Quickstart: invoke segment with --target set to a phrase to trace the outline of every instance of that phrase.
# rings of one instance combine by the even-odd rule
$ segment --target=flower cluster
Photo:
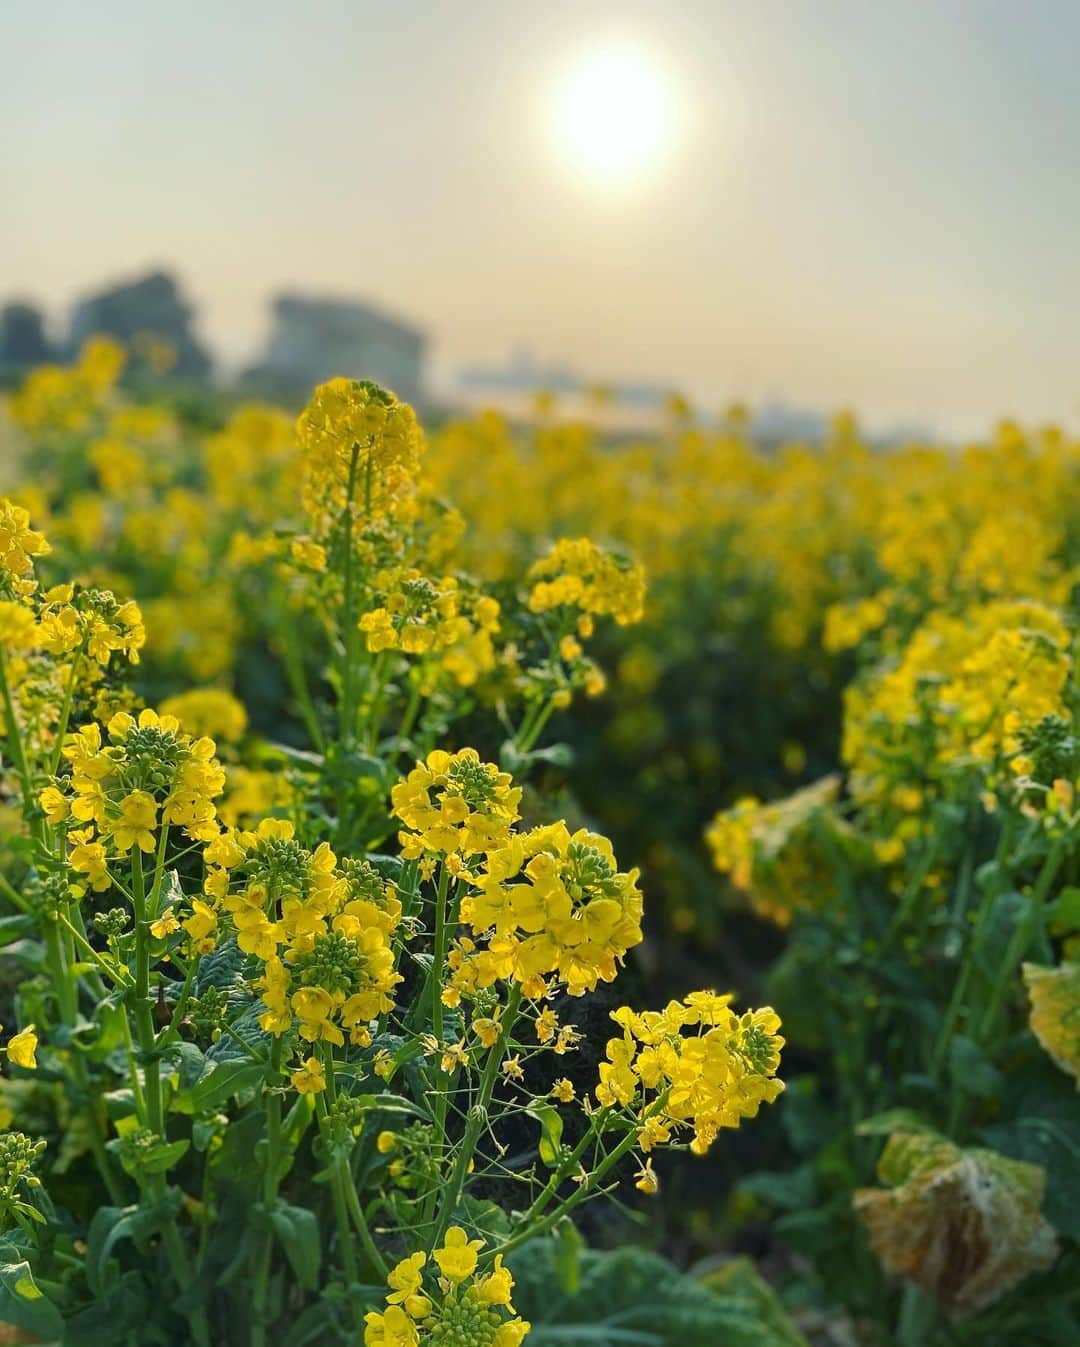
[[[770,1007],[738,1015],[730,1008],[731,997],[699,991],[682,1002],[671,1002],[663,1011],[638,1013],[623,1006],[611,1016],[624,1032],[607,1043],[605,1061],[600,1064],[596,1098],[602,1106],[632,1108],[640,1122],[639,1143],[646,1153],[685,1128],[693,1131],[692,1150],[699,1155],[708,1151],[721,1129],[737,1127],[743,1119],[755,1117],[762,1103],[773,1103],[784,1087],[776,1077],[783,1040],[778,1034],[780,1019]]]
[[[817,831],[823,813],[838,797],[841,781],[835,773],[779,801],[764,803],[748,796],[715,816],[704,834],[717,870],[728,875],[733,886],[750,897],[756,913],[780,925],[788,925],[795,910],[820,904],[829,896],[827,857],[823,855]],[[834,836],[843,827],[839,820],[829,818],[829,830]]]
[[[546,978],[551,975],[575,997],[595,989],[599,981],[612,982],[627,951],[642,940],[643,899],[637,885],[638,871],[620,872],[609,840],[583,829],[571,834],[564,821],[515,835],[490,853],[472,883],[477,891],[462,901],[461,919],[485,945],[478,951],[470,940],[457,952],[454,985],[461,992],[492,984],[496,977],[514,977],[530,997],[543,997],[547,988]]]
[[[51,588],[43,595],[44,603],[40,615],[40,643],[45,650],[54,655],[64,655],[83,650],[102,667],[108,665],[113,653],[118,652],[133,665],[139,662],[139,652],[145,643],[146,635],[141,612],[133,599],[121,603],[110,590],[89,589],[63,584]]]
[[[454,754],[436,749],[391,790],[393,810],[406,828],[399,835],[403,855],[413,860],[427,854],[462,859],[489,854],[508,843],[512,825],[517,819],[522,789],[512,786],[510,774],[499,770],[494,764],[482,762],[475,749],[467,748]]]
[[[493,637],[499,630],[500,605],[494,598],[452,576],[430,580],[414,567],[397,573],[378,572],[373,579],[373,592],[380,602],[363,613],[358,622],[370,653],[390,650],[429,659],[443,668],[461,687],[468,687],[494,668],[496,659]]]
[[[224,786],[224,771],[215,757],[215,742],[205,737],[195,740],[181,730],[180,721],[145,708],[136,717],[120,711],[108,721],[105,738],[98,722],[90,722],[66,738],[62,752],[70,767],[70,776],[59,778],[41,793],[40,802],[52,827],[70,820],[76,825],[68,833],[71,868],[83,875],[96,892],[109,888],[108,858],[137,850],[151,854],[158,843],[158,828],[176,826],[191,840],[207,840],[218,832],[214,802]]]
[[[421,1251],[400,1261],[388,1274],[389,1291],[384,1311],[372,1311],[366,1316],[365,1347],[518,1347],[529,1333],[530,1324],[517,1316],[512,1306],[513,1278],[497,1254],[489,1272],[478,1272],[478,1260],[485,1241],[468,1238],[466,1230],[456,1226],[447,1229],[444,1245],[435,1249],[431,1258],[437,1269],[433,1278],[427,1255]]]
[[[30,528],[30,516],[27,510],[5,498],[0,500],[0,592],[10,597],[25,597],[36,588],[32,576],[34,558],[45,555],[51,550],[43,534]]]
[[[421,436],[412,408],[372,382],[338,378],[319,386],[298,421],[297,431],[303,463],[303,498],[306,511],[320,537],[327,535],[349,502],[366,515],[387,510],[415,491],[421,448]]]
[[[224,831],[205,848],[207,901],[197,899],[184,925],[189,937],[202,942],[218,938],[221,920],[231,926],[241,950],[256,957],[263,967],[256,983],[265,1008],[259,1022],[264,1030],[279,1037],[295,1028],[304,1042],[343,1045],[347,1034],[354,1045],[370,1043],[368,1024],[393,1006],[393,990],[402,978],[395,970],[391,938],[401,919],[401,905],[395,891],[367,861],[341,861],[325,842],[311,852],[297,841],[290,821],[267,819],[253,832]],[[317,1089],[317,1062],[304,1083]]]
[[[537,613],[563,608],[575,609],[584,614],[613,616],[618,625],[629,625],[640,621],[643,615],[645,591],[644,571],[642,567],[598,546],[588,538],[560,539],[546,556],[533,564],[527,577],[531,587],[528,601],[530,610]]]
[[[843,753],[851,769],[851,790],[861,799],[886,800],[901,774],[904,779],[922,773],[932,779],[953,770],[975,767],[988,775],[1025,775],[1031,763],[1023,751],[1023,734],[1046,717],[1065,714],[1064,693],[1072,669],[1071,640],[1067,625],[1053,608],[1031,601],[995,601],[958,615],[935,611],[915,632],[897,660],[887,661],[850,687],[846,697]]]

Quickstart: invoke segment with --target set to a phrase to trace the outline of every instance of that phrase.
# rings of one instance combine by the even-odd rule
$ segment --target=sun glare
[[[597,48],[582,54],[565,72],[555,88],[552,111],[554,129],[561,153],[576,171],[591,182],[609,186],[625,185],[642,179],[662,161],[671,144],[675,123],[675,107],[672,92],[661,69],[640,49],[624,46]]]

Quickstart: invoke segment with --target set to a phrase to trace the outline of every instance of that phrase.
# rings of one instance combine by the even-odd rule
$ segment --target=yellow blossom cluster
[[[513,1278],[497,1254],[488,1273],[478,1272],[479,1255],[485,1241],[469,1238],[465,1229],[453,1225],[446,1232],[443,1244],[432,1252],[431,1264],[422,1250],[402,1260],[388,1273],[389,1292],[384,1310],[367,1313],[364,1347],[467,1347],[519,1347],[529,1332],[530,1324],[517,1316],[512,1306]]]
[[[182,731],[179,721],[144,708],[137,718],[120,711],[109,720],[104,738],[100,724],[92,721],[66,737],[62,751],[71,771],[41,791],[40,802],[51,827],[71,822],[68,834],[70,864],[97,892],[109,888],[108,856],[125,855],[134,849],[151,854],[159,842],[159,828],[177,827],[193,840],[206,840],[218,831],[214,801],[224,786],[224,771],[215,757],[215,743],[206,737],[196,740]]]
[[[166,699],[161,705],[161,712],[176,717],[195,735],[210,735],[218,743],[234,744],[244,737],[248,722],[246,707],[234,696],[222,688],[195,688]]]
[[[620,626],[638,623],[643,616],[645,592],[644,570],[641,566],[600,547],[587,537],[559,540],[547,555],[533,564],[526,577],[530,587],[528,603],[531,611],[538,613],[560,608],[573,608],[587,614],[612,616]]]
[[[213,947],[230,927],[242,951],[255,956],[263,966],[256,983],[266,1009],[259,1019],[263,1029],[279,1037],[295,1027],[304,1041],[343,1044],[347,1033],[353,1043],[370,1043],[367,1024],[392,1007],[394,988],[402,979],[395,969],[391,938],[401,919],[401,903],[392,885],[388,885],[368,861],[339,861],[326,842],[311,851],[299,844],[289,820],[265,819],[251,832],[222,831],[206,848],[205,899],[196,899],[183,927],[198,945]]]
[[[512,825],[517,819],[522,789],[512,786],[510,774],[499,770],[494,764],[482,762],[475,749],[467,748],[453,754],[436,749],[393,788],[391,796],[394,813],[406,827],[399,835],[403,856],[412,860],[427,855],[464,859],[490,853],[508,843]]]
[[[99,336],[86,341],[74,366],[43,365],[33,370],[22,387],[12,400],[12,412],[17,422],[28,431],[52,430],[77,431],[86,427],[123,370],[126,358],[123,348],[111,338]]]
[[[462,585],[454,575],[431,580],[414,567],[397,573],[378,572],[371,585],[379,603],[362,614],[358,624],[370,653],[392,650],[427,659],[441,667],[462,687],[472,686],[481,675],[495,668],[496,656],[493,638],[499,630],[500,606],[497,600],[471,585]]]
[[[43,606],[39,614],[41,647],[51,654],[66,655],[83,650],[102,667],[107,666],[113,653],[118,652],[132,664],[139,663],[139,653],[147,640],[141,612],[134,600],[120,602],[110,590],[76,588],[69,583],[51,587],[43,596]]]
[[[372,382],[338,378],[319,386],[298,421],[297,431],[303,467],[302,491],[305,509],[320,538],[330,532],[348,503],[360,514],[385,511],[415,492],[421,448],[421,434],[412,408]]]
[[[924,773],[932,778],[954,768],[974,764],[985,770],[1024,775],[1031,764],[1023,753],[1024,735],[1046,717],[1065,714],[1064,693],[1072,669],[1071,638],[1067,625],[1055,609],[1035,601],[1011,600],[978,605],[957,616],[944,611],[932,613],[913,635],[896,660],[885,661],[847,689],[845,707],[843,756],[851,771],[851,790],[859,799],[881,799],[890,795],[899,774],[905,779]]]
[[[455,966],[453,985],[460,993],[491,985],[498,978],[511,977],[521,983],[527,997],[544,997],[550,975],[574,997],[595,989],[599,981],[612,982],[627,951],[642,941],[643,898],[637,886],[638,871],[620,872],[609,840],[584,829],[571,833],[563,821],[509,837],[506,844],[490,852],[472,883],[476,889],[461,904],[461,918],[481,944],[465,939],[450,962]]]
[[[725,810],[718,812],[704,832],[716,870],[728,875],[733,886],[750,897],[756,913],[781,925],[788,924],[795,909],[818,905],[831,896],[828,859],[822,852],[815,830],[815,819],[837,799],[841,784],[840,776],[833,774],[777,801],[766,803],[747,796]],[[834,833],[840,825],[832,820],[831,827]]]
[[[596,1098],[603,1107],[633,1109],[639,1121],[639,1144],[646,1153],[685,1129],[693,1130],[692,1151],[704,1155],[723,1128],[737,1127],[743,1119],[755,1117],[762,1103],[772,1103],[784,1088],[776,1073],[784,1040],[779,1035],[780,1019],[769,1006],[738,1016],[730,1007],[731,997],[707,991],[690,994],[683,1002],[672,1001],[663,1011],[638,1013],[622,1006],[611,1016],[624,1032],[607,1043],[605,1060],[600,1065]]]
[[[0,585],[9,595],[23,597],[33,592],[34,584],[32,577],[34,558],[48,553],[51,549],[43,534],[30,528],[30,515],[26,509],[5,498],[0,501]]]

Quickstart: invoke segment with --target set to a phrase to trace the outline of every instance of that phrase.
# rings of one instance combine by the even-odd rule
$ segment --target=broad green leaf
[[[300,1284],[308,1290],[317,1290],[321,1253],[318,1219],[312,1209],[293,1206],[279,1200],[270,1213],[270,1221],[275,1234],[283,1249]]]

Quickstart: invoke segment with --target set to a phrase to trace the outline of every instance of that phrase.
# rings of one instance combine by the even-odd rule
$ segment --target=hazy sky
[[[439,368],[503,358],[516,345],[598,377],[649,377],[680,385],[712,407],[737,394],[861,408],[871,422],[920,418],[957,432],[978,429],[999,414],[1080,420],[1080,84],[1078,0],[740,0],[669,0],[665,3],[523,0],[190,0],[182,6],[123,0],[2,0],[0,10],[0,293],[35,296],[57,317],[79,292],[161,262],[176,268],[200,311],[200,331],[220,357],[252,358],[265,331],[267,294],[285,285],[365,296],[424,325]],[[553,89],[582,51],[630,42],[654,62],[679,110],[670,151],[650,173],[613,187],[575,172],[554,132]]]

